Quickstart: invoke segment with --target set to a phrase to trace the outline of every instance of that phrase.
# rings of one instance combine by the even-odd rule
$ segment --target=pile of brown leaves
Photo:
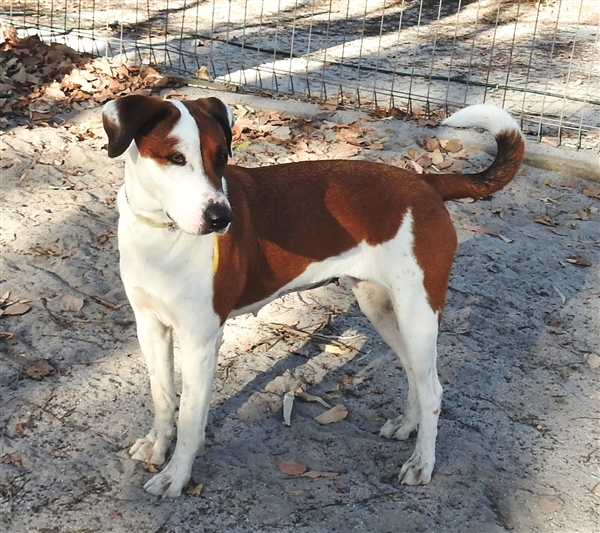
[[[119,61],[93,57],[86,53],[79,53],[65,45],[57,43],[46,44],[35,35],[20,40],[12,26],[3,29],[4,40],[0,46],[0,99],[1,125],[6,125],[10,117],[16,124],[26,119],[33,121],[48,121],[57,113],[68,111],[86,106],[85,102],[100,104],[111,99],[133,93],[150,94],[154,88],[166,87],[170,79],[150,67],[128,66]]]
[[[404,157],[395,156],[391,161],[384,156],[389,137],[370,126],[369,121],[360,120],[347,124],[340,124],[327,120],[327,112],[322,118],[304,119],[273,111],[260,111],[244,105],[234,104],[236,120],[233,136],[235,163],[249,166],[321,159],[345,159],[357,156],[369,160],[385,162],[420,173],[461,172],[470,164],[467,159],[473,150],[465,149],[458,140],[447,141],[431,136],[418,143],[418,150],[412,147]],[[373,123],[379,121],[379,117],[373,117]]]

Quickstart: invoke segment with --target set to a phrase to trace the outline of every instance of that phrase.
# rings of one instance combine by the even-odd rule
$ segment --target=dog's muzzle
[[[224,203],[210,203],[207,207],[204,213],[204,220],[206,231],[206,233],[210,233],[215,232],[220,233],[224,233],[230,224],[232,215],[230,207]]]

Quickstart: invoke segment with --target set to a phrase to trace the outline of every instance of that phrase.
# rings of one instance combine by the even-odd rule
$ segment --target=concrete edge
[[[358,120],[372,120],[367,113],[359,111],[323,111],[315,104],[293,100],[275,99],[253,94],[247,94],[194,87],[184,87],[181,91],[187,96],[195,98],[217,96],[225,102],[246,105],[252,108],[264,111],[274,111],[291,114],[300,118],[313,118],[326,115],[328,120],[341,123],[346,123]],[[556,172],[573,177],[600,182],[600,156],[593,153],[549,146],[526,138],[526,151],[524,164],[535,168]],[[474,130],[460,130],[442,126],[434,128],[421,126],[407,121],[401,121],[405,134],[415,139],[422,138],[432,134],[445,139],[457,138],[464,146],[484,151],[494,157],[497,147],[491,142],[482,142],[482,134]],[[399,124],[399,119],[390,119]]]

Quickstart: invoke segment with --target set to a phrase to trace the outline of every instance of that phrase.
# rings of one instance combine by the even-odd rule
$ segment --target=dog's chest
[[[133,289],[144,292],[159,299],[167,305],[175,305],[183,300],[197,299],[201,301],[211,298],[213,289],[212,262],[212,240],[209,236],[205,237],[185,235],[181,232],[152,228],[137,220],[128,208],[120,206],[120,215],[118,232],[121,278],[129,295]]]

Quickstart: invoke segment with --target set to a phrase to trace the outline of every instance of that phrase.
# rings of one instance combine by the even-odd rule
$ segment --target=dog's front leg
[[[178,421],[177,444],[172,458],[166,468],[147,482],[144,488],[150,493],[163,497],[178,497],[190,479],[192,466],[197,452],[202,448],[205,438],[205,431],[217,359],[217,354],[221,339],[222,328],[216,328],[215,333],[202,339],[192,333],[199,328],[197,323],[195,327],[183,328],[181,334],[176,330],[182,353],[182,393]]]
[[[134,309],[136,320],[138,339],[147,364],[154,407],[154,424],[148,435],[137,440],[129,451],[133,459],[159,465],[164,463],[166,452],[174,434],[174,416],[176,404],[176,398],[174,385],[172,329],[161,322],[152,310],[139,304],[132,298],[132,305]]]

